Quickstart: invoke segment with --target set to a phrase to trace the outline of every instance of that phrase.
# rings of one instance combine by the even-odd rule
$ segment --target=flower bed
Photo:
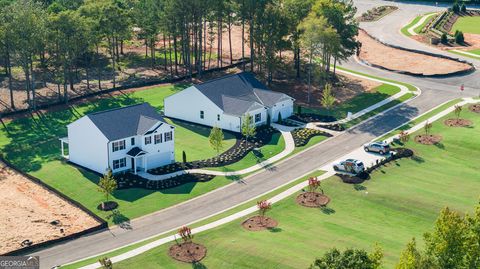
[[[213,179],[215,176],[211,175],[197,174],[186,174],[162,180],[149,180],[134,174],[130,173],[124,173],[115,175],[116,181],[117,179],[118,189],[141,188],[143,189],[158,190],[166,189],[176,187],[182,185],[186,183],[197,182],[207,182]]]
[[[363,13],[358,19],[358,21],[363,22],[371,22],[376,21],[394,11],[398,9],[398,7],[394,6],[379,6],[367,11],[368,12]]]
[[[331,137],[332,135],[328,133],[319,130],[304,128],[298,128],[300,129],[296,129],[291,132],[296,148],[297,147],[305,146],[310,140],[312,138],[316,136],[322,136]]]
[[[167,174],[182,170],[193,169],[198,169],[210,167],[219,167],[235,163],[239,161],[255,148],[258,148],[268,144],[274,134],[279,132],[277,130],[269,126],[265,126],[257,129],[257,133],[255,137],[248,140],[243,139],[238,135],[235,145],[223,153],[213,158],[198,161],[186,162],[187,163],[178,162],[157,168],[151,169],[147,172],[157,175]]]
[[[291,116],[290,119],[297,121],[306,123],[317,122],[323,122],[327,123],[329,122],[333,122],[337,120],[335,117],[331,116],[321,115],[310,113],[303,113],[299,114],[296,114]]]

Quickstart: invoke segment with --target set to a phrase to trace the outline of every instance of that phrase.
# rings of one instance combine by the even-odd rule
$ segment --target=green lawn
[[[163,108],[163,99],[168,96],[186,87],[186,85],[177,85],[159,87],[127,94],[123,94],[84,104],[76,105],[64,110],[47,113],[38,113],[32,117],[19,119],[9,122],[0,127],[0,150],[9,161],[22,170],[36,177],[82,204],[104,219],[110,214],[96,210],[96,206],[102,201],[103,197],[97,189],[98,176],[92,173],[65,163],[60,157],[60,143],[58,138],[66,135],[66,125],[87,113],[134,104],[147,101],[153,106],[159,109]],[[123,220],[132,219],[181,202],[210,191],[227,184],[234,180],[221,177],[217,177],[210,182],[195,184],[191,183],[175,188],[162,191],[153,191],[140,189],[120,190],[115,192],[114,198],[120,205],[121,214],[115,218],[108,218],[109,223],[117,223]],[[172,122],[176,127],[176,159],[181,160],[182,149],[186,151],[188,160],[200,159],[215,156],[216,152],[209,146],[208,140],[209,128],[198,126],[187,126],[182,122]],[[225,150],[236,142],[232,135],[226,133]]]
[[[480,16],[461,16],[463,17],[459,17],[453,26],[451,30],[451,32],[456,32],[454,31],[459,30],[463,32],[463,33],[480,34],[480,26],[479,28],[480,22]]]
[[[473,50],[467,51],[470,53],[472,53],[480,56],[480,49],[475,49],[477,50]]]
[[[420,34],[423,28],[429,23],[432,18],[433,20],[433,14],[435,14],[435,12],[431,12],[433,13],[428,13],[418,16],[408,24],[404,26],[401,30],[402,33],[407,36],[411,36],[411,35],[408,30],[411,27],[419,22],[423,17],[428,15],[429,17],[420,25],[414,29],[414,32],[418,34]]]
[[[387,98],[401,91],[399,88],[395,86],[386,84],[382,84],[374,89],[370,92],[362,93],[354,97],[350,100],[334,107],[332,112],[322,108],[318,109],[314,109],[302,107],[302,113],[311,113],[323,115],[331,115],[338,119],[342,119],[346,117],[348,112],[356,113]]]
[[[327,211],[307,208],[296,205],[292,196],[276,204],[268,214],[279,221],[279,228],[272,232],[246,232],[240,225],[239,220],[196,235],[194,241],[205,245],[208,249],[207,257],[202,261],[203,268],[256,268],[260,265],[264,268],[307,268],[314,259],[333,246],[342,249],[349,247],[358,247],[370,250],[374,242],[378,242],[384,250],[385,254],[384,260],[386,268],[392,268],[398,259],[400,252],[412,237],[421,238],[423,233],[431,229],[440,209],[445,206],[464,212],[472,209],[478,200],[478,190],[480,186],[480,163],[474,161],[480,150],[480,140],[475,138],[480,137],[480,116],[465,110],[461,116],[474,122],[474,128],[453,128],[444,126],[442,120],[434,123],[432,132],[443,136],[443,142],[437,146],[423,146],[410,141],[407,146],[415,150],[417,158],[400,160],[372,174],[372,178],[360,185],[351,185],[343,183],[336,177],[329,178],[322,184],[326,192],[332,199]],[[125,261],[116,264],[116,268],[131,268],[141,263],[143,268],[192,268],[192,265],[177,262],[167,256],[167,250],[171,243],[159,247]]]

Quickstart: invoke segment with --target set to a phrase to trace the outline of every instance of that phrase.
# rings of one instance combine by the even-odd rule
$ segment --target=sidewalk
[[[335,173],[332,168],[332,164],[340,160],[353,157],[362,160],[367,167],[378,159],[383,159],[385,156],[365,152],[362,146],[333,162],[313,170],[320,170],[327,171],[326,173],[318,177],[319,180],[324,180],[334,175]],[[115,263],[131,258],[147,251],[174,240],[176,238],[172,235],[155,241],[111,258],[111,261]],[[246,216],[255,212],[258,210],[256,206],[251,207],[226,217],[199,227],[192,229],[192,234],[199,233],[219,226]],[[269,200],[272,204],[282,200],[296,193],[304,188],[308,185],[308,181],[304,181],[276,195]],[[426,121],[432,122],[437,120],[446,115],[454,110],[454,106],[452,106],[443,111],[416,125],[409,129],[408,132],[411,133],[421,129]],[[474,103],[480,103],[480,100],[475,100],[471,98],[466,98],[458,105],[462,105]],[[92,269],[100,267],[100,263],[95,263],[81,268],[82,269]],[[398,136],[393,136],[386,140],[390,142]],[[294,181],[304,176],[295,179]]]

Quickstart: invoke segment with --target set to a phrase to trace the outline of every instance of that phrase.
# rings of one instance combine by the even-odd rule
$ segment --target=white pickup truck
[[[341,172],[353,174],[357,175],[365,171],[365,168],[363,162],[353,159],[347,159],[347,160],[336,163],[333,164],[333,169],[337,172]]]

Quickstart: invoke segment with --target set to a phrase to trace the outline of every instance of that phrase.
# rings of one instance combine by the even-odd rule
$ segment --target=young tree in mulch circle
[[[222,148],[223,150],[223,145],[224,135],[222,129],[216,126],[214,127],[213,127],[209,136],[209,142],[211,146],[217,153],[217,156]]]
[[[183,243],[178,243],[170,247],[169,251],[169,255],[173,258],[179,261],[191,263],[196,263],[203,259],[206,255],[206,251],[207,251],[205,246],[199,244],[193,243],[193,235],[191,230],[188,226],[183,226],[178,230],[178,234],[182,239]]]
[[[460,118],[460,115],[462,111],[462,106],[459,105],[455,105],[454,109],[454,113],[456,117],[457,121],[458,122]]]
[[[399,140],[404,144],[406,144],[410,139],[410,134],[406,131],[401,131],[399,134]]]
[[[332,93],[332,88],[331,84],[326,84],[320,101],[321,101],[321,105],[327,109],[329,116],[331,113],[331,109],[332,109],[334,105],[336,100]]]
[[[324,191],[321,185],[321,181],[316,177],[310,177],[308,180],[308,192],[300,193],[296,198],[296,202],[302,206],[311,207],[322,207],[327,205],[330,200],[325,194],[324,196]]]
[[[324,191],[322,187],[321,186],[321,181],[316,178],[318,177],[310,177],[308,180],[308,188],[310,192],[317,192],[315,191],[320,190],[321,193],[324,194]]]
[[[258,201],[257,204],[258,211],[260,216],[264,217],[267,214],[265,213],[271,209],[271,203],[266,200],[261,200],[263,201]]]
[[[248,142],[248,140],[249,138],[255,136],[256,132],[256,128],[253,122],[252,117],[251,115],[247,113],[242,118],[241,132],[242,134]]]
[[[114,177],[113,176],[111,169],[108,169],[107,173],[101,178],[100,179],[98,185],[98,190],[104,194],[105,196],[105,200],[101,205],[101,209],[104,210],[110,210],[116,208],[118,204],[114,202],[109,203],[109,198],[117,188],[117,183]]]
[[[432,126],[432,122],[431,124],[428,120],[424,125],[424,128],[425,136],[428,136],[430,133]]]
[[[246,229],[250,231],[260,231],[262,230],[275,228],[278,224],[278,222],[270,217],[266,217],[266,212],[270,210],[271,208],[271,203],[266,200],[257,201],[258,215],[249,218],[243,222],[242,221],[242,226]]]
[[[111,269],[113,268],[113,264],[109,258],[105,257],[100,259],[99,258],[99,262],[102,267],[100,268],[105,269]]]

